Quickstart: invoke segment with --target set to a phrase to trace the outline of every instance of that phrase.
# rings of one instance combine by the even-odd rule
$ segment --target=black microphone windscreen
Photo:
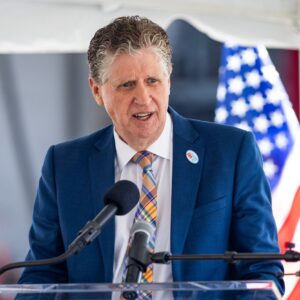
[[[138,203],[140,195],[137,186],[133,182],[126,180],[120,180],[114,184],[110,190],[106,193],[104,197],[104,201],[105,205],[112,204],[113,204],[117,206],[117,210],[116,215],[124,215],[126,214]]]

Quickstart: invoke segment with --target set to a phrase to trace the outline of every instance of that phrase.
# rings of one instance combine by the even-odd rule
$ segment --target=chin
[[[156,141],[159,136],[159,134],[157,133],[145,132],[144,130],[144,132],[138,135],[138,139],[142,142],[148,144],[148,146],[149,146]]]

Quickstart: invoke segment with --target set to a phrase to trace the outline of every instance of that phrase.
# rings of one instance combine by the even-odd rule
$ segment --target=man
[[[30,250],[26,259],[37,259],[53,257],[63,253],[86,222],[94,217],[103,207],[103,196],[112,184],[121,179],[127,179],[136,183],[140,189],[146,189],[142,167],[133,160],[136,155],[149,156],[150,178],[154,190],[151,207],[155,212],[155,240],[155,251],[170,251],[175,254],[204,253],[223,253],[229,250],[240,252],[278,252],[276,229],[271,209],[269,188],[262,169],[261,158],[251,133],[234,128],[183,118],[168,106],[170,88],[171,60],[171,48],[165,31],[150,20],[136,16],[118,18],[105,27],[98,30],[91,41],[88,53],[90,73],[89,84],[98,106],[103,104],[114,125],[83,138],[51,147],[47,154],[43,168],[36,200],[30,236]],[[129,233],[133,223],[143,215],[149,214],[139,206],[124,216],[116,217],[106,225],[97,240],[79,254],[68,259],[65,263],[54,266],[26,269],[19,283],[74,282],[121,282],[124,275],[125,256],[128,245]],[[162,266],[154,265],[151,280],[158,282],[196,280],[240,280],[257,279],[274,280],[282,292],[284,283],[275,275],[283,269],[279,262],[268,262],[250,261],[232,265],[219,261],[207,261],[187,262],[182,261]]]

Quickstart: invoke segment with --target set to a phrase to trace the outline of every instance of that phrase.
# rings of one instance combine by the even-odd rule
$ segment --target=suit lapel
[[[90,170],[91,186],[92,198],[94,213],[95,215],[99,213],[102,208],[104,207],[103,198],[108,189],[114,184],[115,179],[114,166],[115,148],[113,136],[112,127],[111,127],[103,134],[103,138],[95,144],[95,150],[90,157],[89,166]],[[114,217],[108,223],[103,226],[101,233],[97,239],[101,249],[103,257],[105,278],[108,282],[112,282],[113,260],[114,253],[115,227]]]
[[[173,166],[172,189],[172,201],[171,224],[171,252],[175,254],[181,254],[184,246],[194,209],[199,184],[201,177],[204,154],[204,146],[198,141],[199,133],[190,125],[189,121],[177,115],[174,111],[170,110],[173,122]],[[186,154],[187,150],[192,150],[198,156],[198,163],[193,163],[188,160]],[[179,264],[173,262],[173,275],[175,281],[180,275]]]

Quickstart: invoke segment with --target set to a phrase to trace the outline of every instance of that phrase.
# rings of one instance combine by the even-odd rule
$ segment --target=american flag
[[[281,252],[285,251],[285,242],[296,242],[295,250],[300,250],[300,130],[299,123],[297,119],[281,81],[279,75],[271,61],[266,48],[262,47],[243,47],[228,44],[223,47],[222,59],[219,74],[219,84],[217,94],[217,104],[215,115],[216,122],[235,126],[253,132],[255,136],[264,161],[264,171],[269,181],[272,192],[272,207],[278,230]],[[292,300],[300,299],[300,281],[294,276],[285,276],[286,292],[285,299]],[[285,272],[294,272],[299,271],[299,264],[290,264],[285,264]]]

